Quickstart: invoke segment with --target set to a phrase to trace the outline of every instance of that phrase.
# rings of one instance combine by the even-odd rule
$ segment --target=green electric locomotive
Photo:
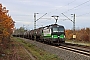
[[[44,27],[43,32],[42,30],[43,36],[44,41],[52,44],[56,44],[65,43],[65,30],[64,26],[59,25],[55,24],[54,24]]]

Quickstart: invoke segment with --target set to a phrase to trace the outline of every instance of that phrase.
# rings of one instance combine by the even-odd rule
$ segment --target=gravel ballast
[[[90,60],[90,57],[89,57],[82,55],[79,54],[71,51],[65,50],[64,49],[53,46],[52,46],[38,42],[27,39],[22,39],[24,40],[31,43],[32,44],[36,45],[37,47],[44,50],[56,55],[60,58],[64,59],[65,60]]]

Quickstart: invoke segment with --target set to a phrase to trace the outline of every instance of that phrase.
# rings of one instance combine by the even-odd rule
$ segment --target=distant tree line
[[[15,29],[13,34],[16,35],[24,35],[24,32],[28,31],[23,27],[21,27],[16,29]]]
[[[79,41],[83,41],[88,42],[89,41],[90,43],[90,28],[83,28],[75,31],[76,37],[75,41],[76,40]],[[73,30],[67,30],[65,31],[66,35],[66,39],[70,39],[69,40],[71,39],[72,41],[73,37]]]

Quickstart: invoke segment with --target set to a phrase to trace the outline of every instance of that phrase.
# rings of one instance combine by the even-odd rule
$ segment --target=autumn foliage
[[[14,27],[14,22],[11,17],[10,15],[9,17],[8,10],[6,10],[6,7],[2,7],[2,4],[0,4],[0,44],[7,44],[9,42],[11,34],[12,34]]]
[[[90,28],[82,28],[84,29],[80,29],[75,31],[76,37],[75,41],[76,40],[79,41],[83,41],[88,42],[89,41],[90,43]],[[66,35],[66,38],[70,40],[71,39],[72,41],[73,37],[72,38],[73,34],[73,30],[67,30],[65,31]]]

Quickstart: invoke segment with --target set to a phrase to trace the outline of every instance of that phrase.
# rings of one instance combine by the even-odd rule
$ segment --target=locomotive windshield
[[[64,28],[62,27],[54,27],[53,30],[53,32],[64,32]]]
[[[58,28],[53,28],[53,32],[58,32]]]
[[[58,32],[64,32],[64,28],[60,27],[62,28],[59,28]]]

